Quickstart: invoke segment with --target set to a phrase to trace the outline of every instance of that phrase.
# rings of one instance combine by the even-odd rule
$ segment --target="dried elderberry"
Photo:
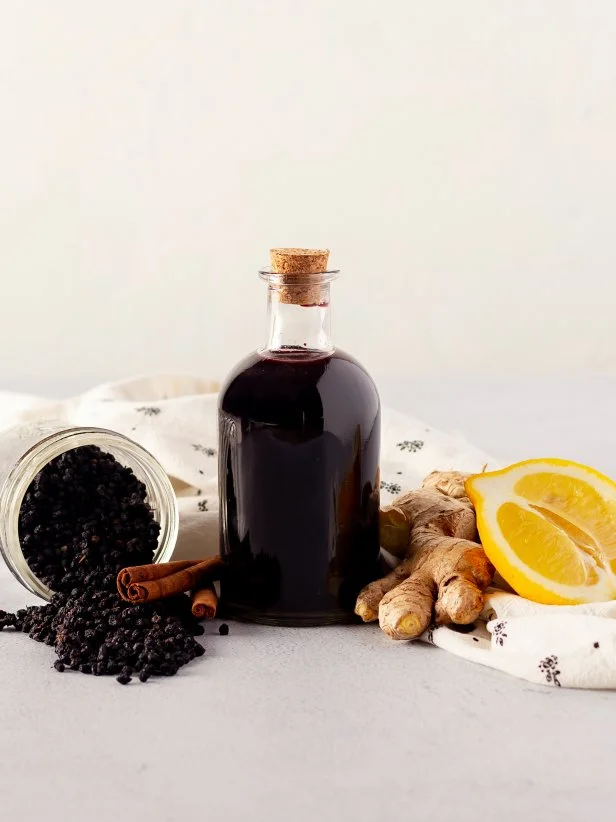
[[[126,605],[116,593],[116,575],[123,566],[150,563],[157,546],[159,528],[146,501],[146,488],[130,470],[94,446],[84,446],[70,451],[51,461],[37,476],[25,495],[19,518],[20,536],[25,558],[35,574],[55,592],[48,605],[28,607],[10,615],[0,611],[0,629],[11,626],[28,634],[31,638],[54,647],[58,658],[53,667],[61,672],[67,669],[95,675],[114,675],[120,684],[128,684],[135,675],[144,683],[152,675],[172,676],[183,665],[205,652],[193,637],[204,632],[192,614],[188,597],[181,595],[151,604]]]

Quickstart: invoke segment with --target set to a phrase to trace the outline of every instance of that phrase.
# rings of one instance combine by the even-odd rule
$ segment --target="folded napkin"
[[[172,481],[180,506],[180,532],[174,560],[214,555],[218,550],[217,444],[217,384],[200,378],[180,375],[153,375],[100,386],[78,397],[55,402],[28,395],[0,392],[0,429],[28,420],[59,419],[71,425],[88,425],[113,429],[137,441],[160,461]],[[525,679],[555,687],[616,688],[616,602],[570,607],[539,605],[503,591],[491,590],[482,617],[473,631],[463,633],[449,626],[429,629],[421,639],[471,661],[495,668]],[[440,432],[411,417],[384,408],[382,421],[381,484],[382,503],[387,504],[402,491],[416,488],[433,469],[472,472],[499,467],[495,460],[468,443],[462,436]],[[0,579],[1,585],[12,584],[4,573]]]

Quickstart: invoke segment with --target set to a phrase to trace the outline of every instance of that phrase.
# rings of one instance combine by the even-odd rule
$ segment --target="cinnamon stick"
[[[195,590],[192,595],[192,615],[198,619],[203,619],[210,620],[215,619],[218,602],[218,598],[213,585],[209,584]]]
[[[122,585],[124,590],[132,583],[157,580],[176,572],[190,567],[199,563],[201,560],[185,560],[156,564],[149,564],[137,566],[132,566],[122,569],[118,575],[118,585]]]
[[[135,603],[141,603],[168,597],[200,587],[200,583],[205,575],[210,575],[224,563],[220,555],[201,561],[184,561],[174,562],[157,565],[136,566],[120,570],[117,580],[118,591],[123,600]]]

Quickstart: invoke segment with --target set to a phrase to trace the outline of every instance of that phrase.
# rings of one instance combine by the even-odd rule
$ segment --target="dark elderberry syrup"
[[[314,625],[351,621],[358,590],[378,575],[379,540],[378,535],[379,488],[380,404],[376,386],[356,360],[331,345],[329,331],[329,283],[335,274],[320,267],[314,275],[294,270],[292,279],[283,273],[261,272],[269,284],[269,337],[267,347],[243,360],[230,375],[220,396],[219,413],[220,452],[221,550],[229,568],[222,582],[221,603],[229,617],[280,625]],[[290,255],[302,253],[291,249],[280,253]],[[307,267],[305,256],[297,265]]]

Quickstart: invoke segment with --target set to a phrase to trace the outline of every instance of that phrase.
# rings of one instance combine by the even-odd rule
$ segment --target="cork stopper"
[[[319,276],[327,271],[329,250],[320,250],[296,248],[275,248],[270,250],[270,254],[273,273],[279,275],[280,287],[278,291],[279,302],[290,303],[306,306],[322,305],[325,301],[327,292]]]

